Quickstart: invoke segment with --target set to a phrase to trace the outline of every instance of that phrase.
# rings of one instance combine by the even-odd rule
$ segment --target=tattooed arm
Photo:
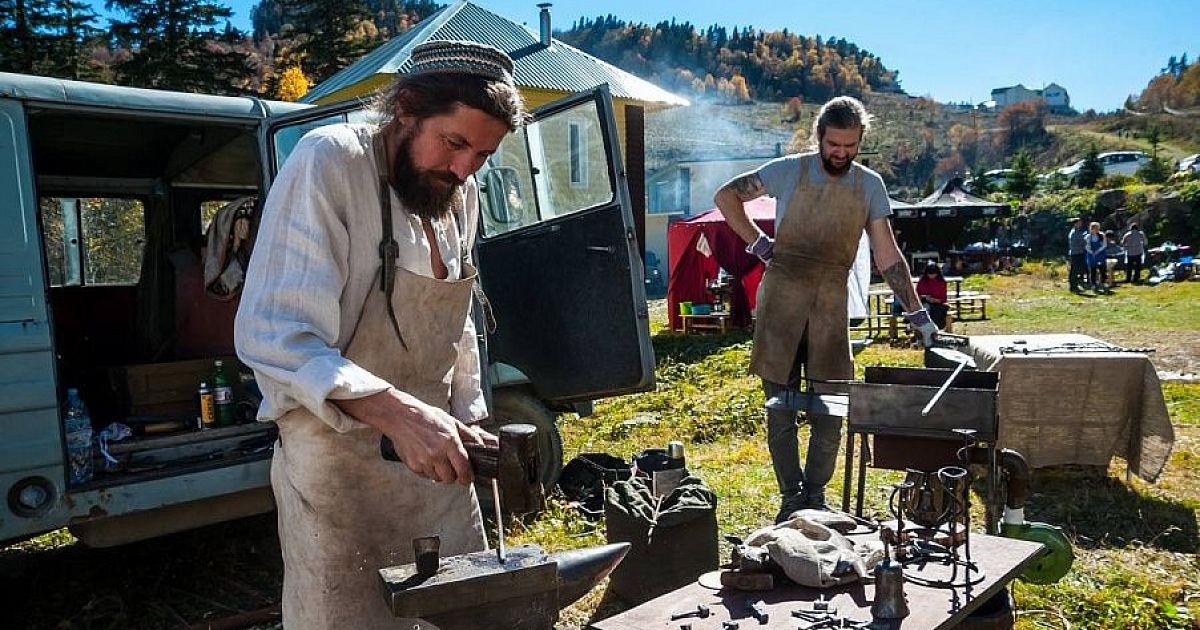
[[[886,217],[872,220],[868,226],[868,234],[876,265],[888,285],[900,301],[906,313],[921,309],[921,303],[912,283],[910,269],[896,243],[890,221]]]
[[[725,218],[730,228],[744,241],[748,244],[752,243],[760,236],[761,232],[748,217],[743,204],[766,194],[766,188],[758,174],[753,171],[739,176],[722,185],[714,197],[714,202]]]

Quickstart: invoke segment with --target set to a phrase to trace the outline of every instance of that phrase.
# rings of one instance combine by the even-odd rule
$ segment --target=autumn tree
[[[803,102],[801,98],[797,96],[793,96],[786,101],[784,107],[785,117],[782,121],[790,124],[799,122],[802,114],[802,106]]]
[[[290,25],[296,41],[292,57],[283,61],[289,64],[299,64],[306,75],[319,83],[364,55],[378,39],[378,30],[372,21],[372,17],[362,0],[276,0],[281,5],[285,23]]]
[[[276,97],[284,101],[293,102],[298,100],[312,87],[312,83],[304,74],[303,70],[298,66],[290,66],[281,75],[278,88],[276,93]]]
[[[733,101],[739,103],[745,103],[751,100],[749,89],[745,78],[740,75],[734,75],[730,80],[730,94]]]
[[[1004,147],[1010,152],[1014,152],[1024,147],[1033,147],[1041,145],[1049,139],[1049,135],[1045,128],[1045,120],[1047,108],[1044,102],[1040,100],[1019,102],[1004,108],[997,118],[997,122],[1001,129],[1001,137]]]

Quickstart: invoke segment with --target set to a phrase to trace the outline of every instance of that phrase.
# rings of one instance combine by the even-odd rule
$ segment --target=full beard
[[[841,167],[834,163],[834,161],[822,153],[821,158],[822,159],[825,171],[830,175],[835,176],[841,176],[848,172],[850,168],[854,158],[853,156],[849,157]]]
[[[412,140],[419,129],[400,130],[396,151],[393,156],[390,178],[390,184],[407,211],[421,219],[440,220],[448,216],[453,208],[453,202],[464,182],[451,173],[440,173],[419,168],[413,163],[411,150]]]

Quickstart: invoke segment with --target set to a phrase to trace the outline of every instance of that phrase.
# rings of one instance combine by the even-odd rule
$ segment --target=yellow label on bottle
[[[209,393],[200,394],[201,417],[203,424],[206,428],[214,425],[215,421],[215,402],[213,394]]]

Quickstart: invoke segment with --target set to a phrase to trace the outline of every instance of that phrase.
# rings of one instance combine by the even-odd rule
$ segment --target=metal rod
[[[491,483],[493,498],[493,503],[496,521],[497,545],[497,557],[500,564],[506,563],[506,555],[503,524],[503,517],[501,509],[500,496],[500,492],[497,479],[493,476]]]
[[[942,385],[921,412],[922,417],[928,416],[933,408],[948,389],[951,384],[966,366],[968,360],[962,360],[949,377]]]

